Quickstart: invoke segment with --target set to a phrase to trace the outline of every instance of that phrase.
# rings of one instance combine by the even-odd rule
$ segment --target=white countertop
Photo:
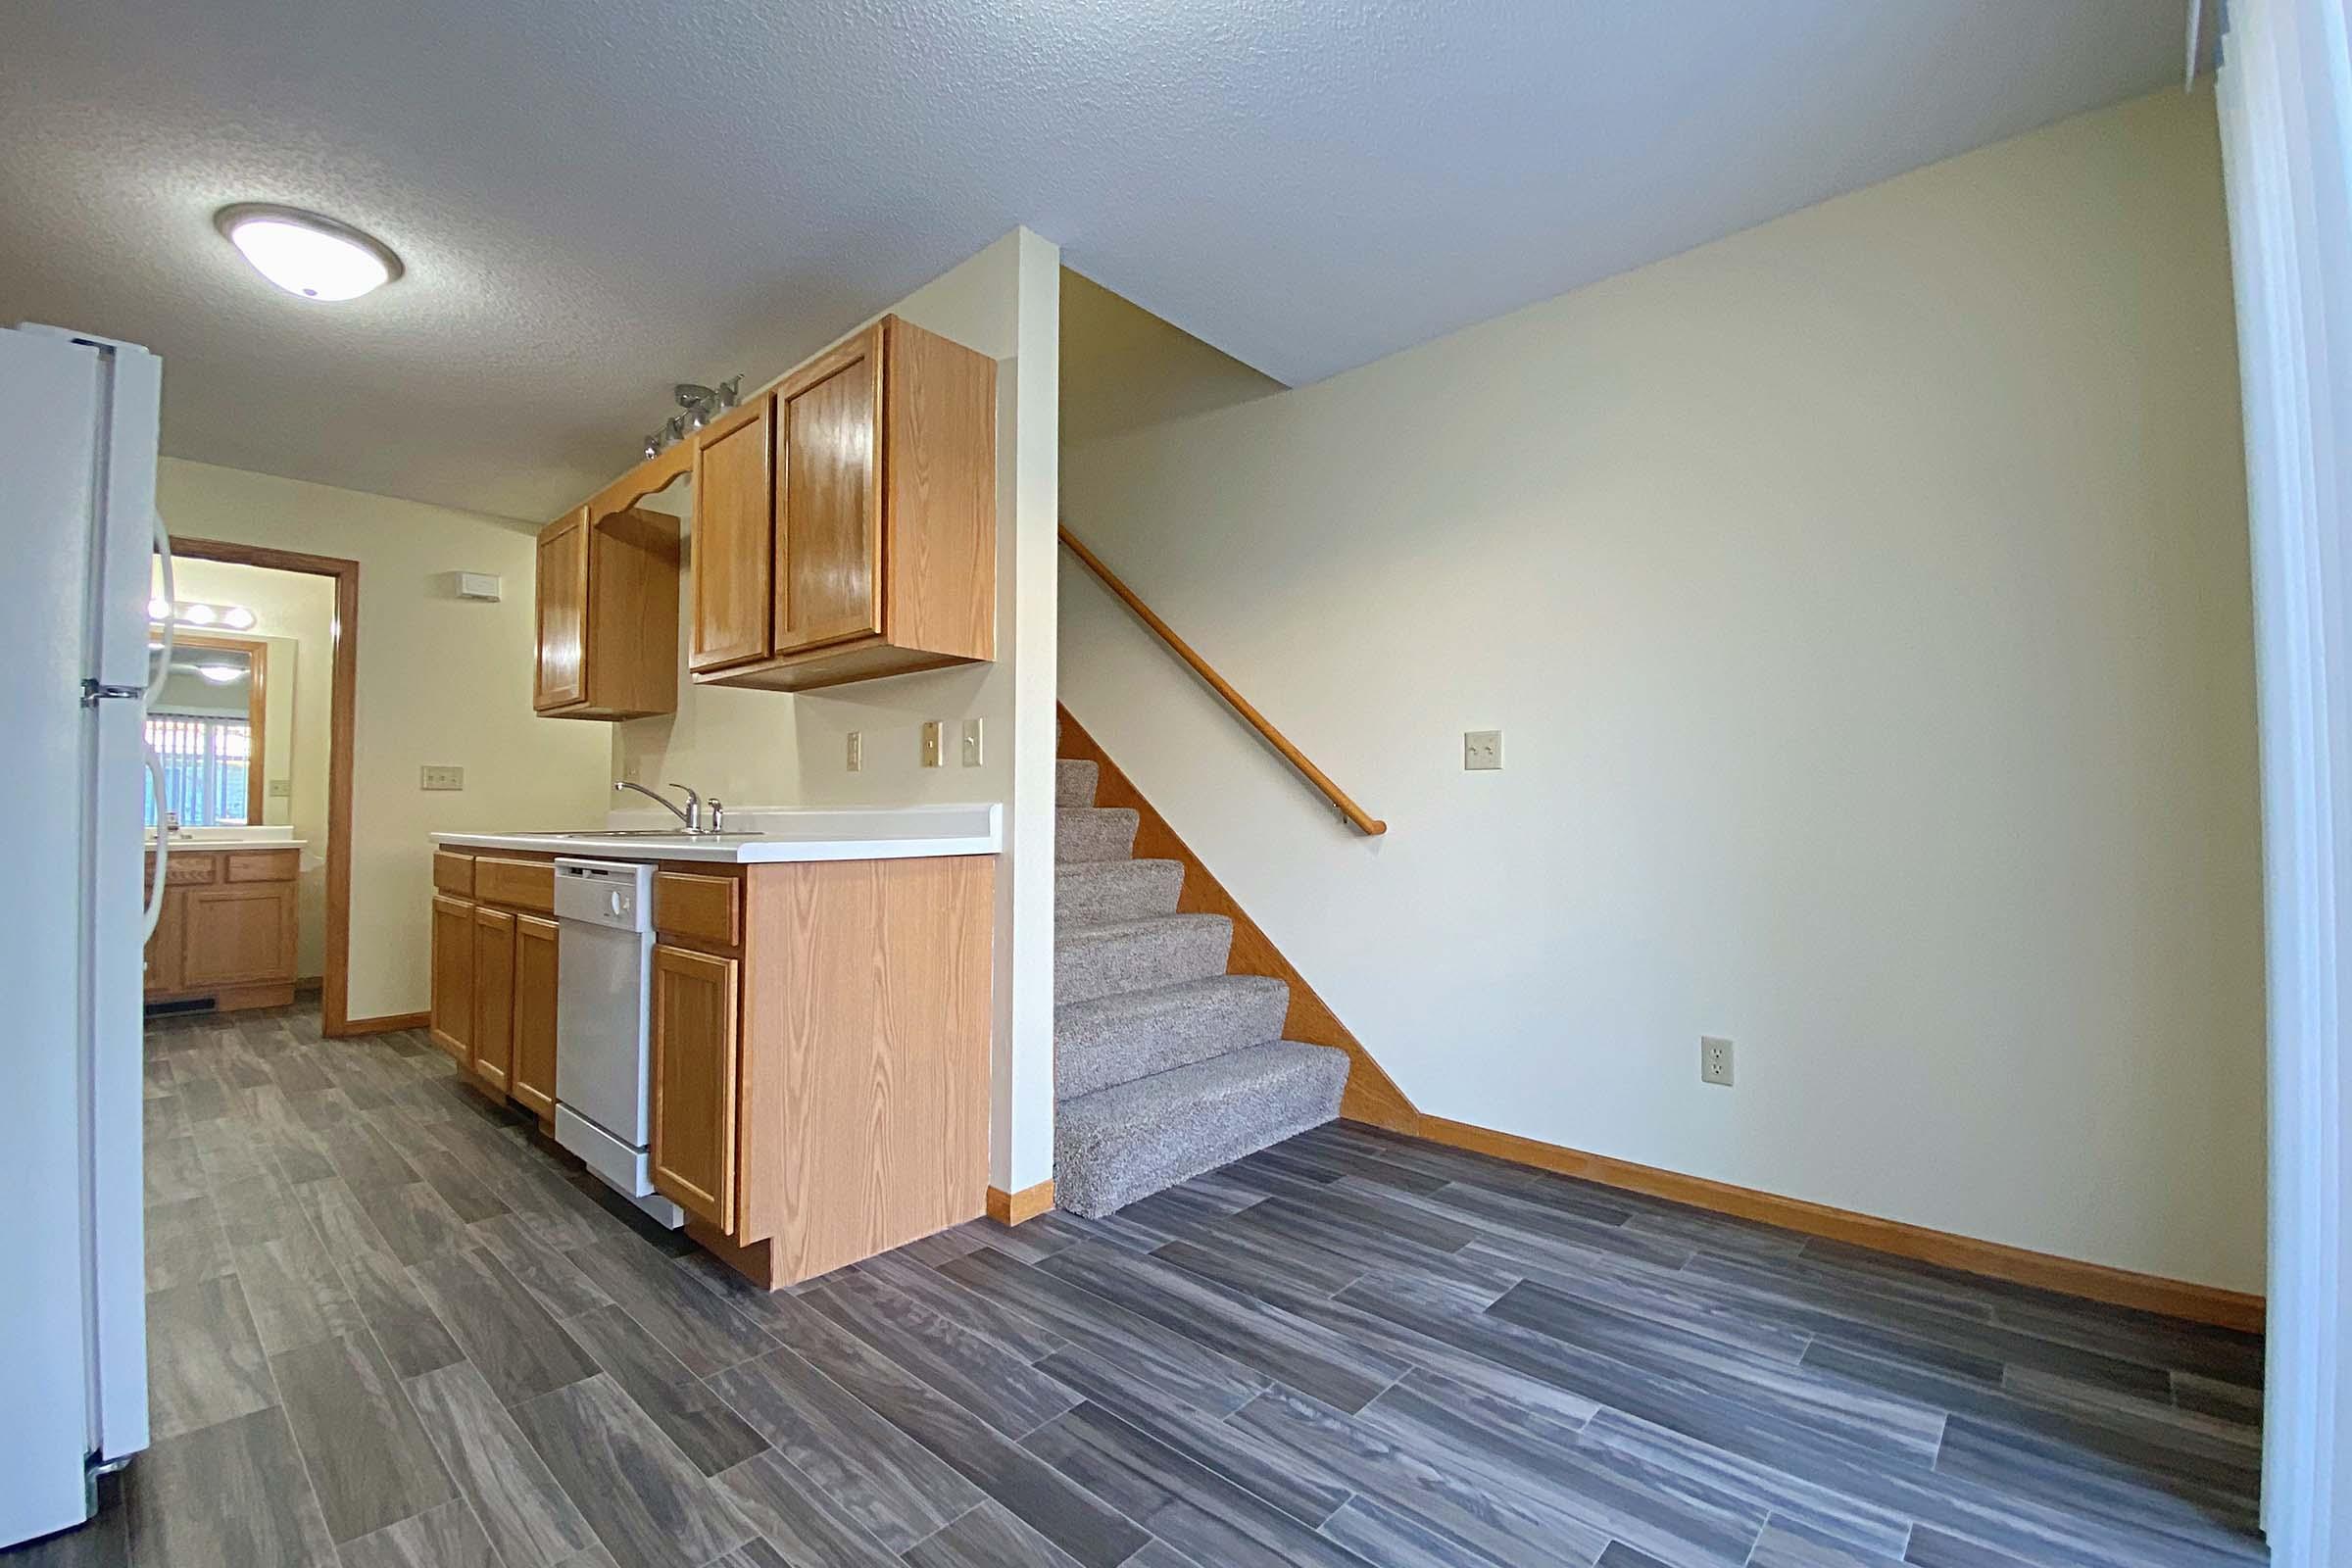
[[[615,812],[604,830],[434,833],[435,845],[461,849],[530,851],[579,858],[632,860],[680,860],[746,864],[801,861],[849,860],[995,854],[1002,850],[1001,807],[992,804],[906,807],[728,811],[728,836],[688,836],[681,832],[645,834],[641,831],[663,819],[658,812]],[[622,837],[614,829],[638,830]]]
[[[182,829],[171,837],[170,846],[173,851],[276,850],[298,850],[307,846],[307,840],[294,838],[289,827],[232,826]],[[146,848],[155,848],[156,834],[148,829],[145,838]]]

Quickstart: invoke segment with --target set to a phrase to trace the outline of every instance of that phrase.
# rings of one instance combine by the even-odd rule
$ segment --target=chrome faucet
[[[614,783],[614,792],[634,791],[658,803],[677,816],[689,835],[702,834],[702,797],[690,787],[674,783],[666,786],[683,791],[688,804],[682,808],[662,795],[648,787],[631,781],[621,780]]]

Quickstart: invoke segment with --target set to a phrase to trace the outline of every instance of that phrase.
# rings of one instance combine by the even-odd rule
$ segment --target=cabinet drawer
[[[271,851],[229,852],[222,857],[223,880],[230,883],[271,882],[296,880],[299,852],[293,850]]]
[[[166,881],[168,886],[209,885],[219,881],[219,856],[210,854],[199,854],[174,850],[167,862]],[[150,858],[150,874],[153,869]]]
[[[675,936],[730,948],[740,946],[740,881],[736,878],[659,871],[654,878],[655,928],[662,937]]]
[[[433,884],[436,891],[459,898],[472,898],[474,883],[474,856],[436,850],[433,860]]]
[[[473,859],[472,896],[478,901],[545,913],[553,913],[553,862],[483,856]]]

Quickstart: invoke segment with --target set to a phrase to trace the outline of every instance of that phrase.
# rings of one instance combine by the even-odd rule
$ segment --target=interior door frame
[[[245,654],[249,660],[248,700],[249,756],[246,818],[248,825],[261,825],[266,800],[266,713],[269,645],[264,639],[174,629],[173,648],[209,648]]]
[[[171,544],[175,557],[329,577],[335,584],[335,608],[330,629],[331,660],[325,916],[321,985],[321,1034],[336,1038],[419,1026],[416,1016],[354,1019],[349,1016],[350,904],[352,869],[352,793],[354,776],[360,564],[356,561],[213,539],[174,535]]]

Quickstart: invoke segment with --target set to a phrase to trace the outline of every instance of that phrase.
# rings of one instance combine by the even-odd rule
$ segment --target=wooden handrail
[[[1369,815],[1276,728],[1098,558],[1063,525],[1058,530],[1060,541],[1113,593],[1333,805],[1348,821],[1369,837],[1385,834],[1388,824]]]

